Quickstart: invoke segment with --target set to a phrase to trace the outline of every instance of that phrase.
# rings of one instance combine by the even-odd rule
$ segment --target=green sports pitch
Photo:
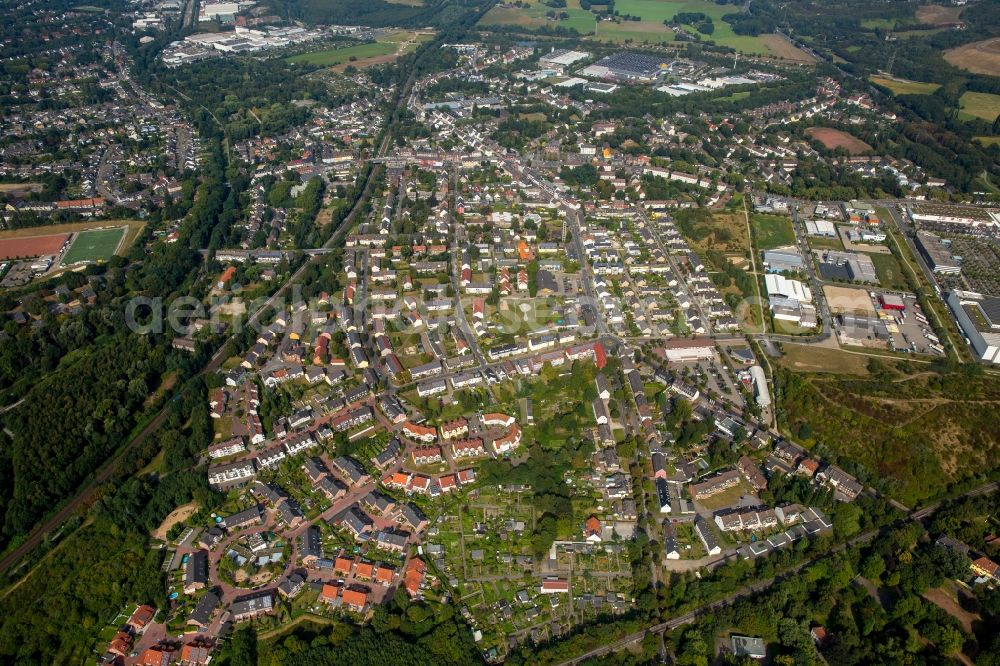
[[[83,231],[78,233],[62,261],[63,265],[70,265],[81,263],[106,261],[113,256],[123,237],[128,227],[118,227],[116,228]]]

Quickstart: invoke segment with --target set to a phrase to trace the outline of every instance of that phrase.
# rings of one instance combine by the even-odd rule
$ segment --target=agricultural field
[[[797,47],[781,35],[777,34],[768,34],[759,36],[763,43],[768,47],[775,57],[786,60],[811,64],[816,62],[816,58],[807,52]]]
[[[995,120],[1000,113],[1000,95],[986,93],[972,92],[965,92],[960,99],[961,117],[978,118],[991,122]]]
[[[895,95],[924,94],[931,94],[939,88],[941,84],[910,81],[902,79],[882,77],[873,75],[869,79],[872,83],[888,89]]]
[[[893,364],[879,359],[868,365],[872,378],[847,378],[780,371],[779,378],[783,387],[780,414],[782,428],[820,455],[841,463],[848,472],[908,505],[925,502],[948,491],[951,486],[991,473],[1000,461],[1000,433],[995,426],[995,408],[1000,400],[1000,379],[973,371],[942,373],[921,370],[908,363]]]
[[[773,215],[753,214],[751,218],[751,227],[754,235],[755,245],[758,250],[776,248],[794,244],[796,239],[790,218]]]
[[[712,19],[714,30],[713,35],[703,35],[690,26],[684,26],[685,30],[698,35],[704,40],[752,54],[766,55],[807,62],[812,58],[776,35],[745,36],[735,34],[729,24],[721,19],[724,15],[740,11],[739,7],[700,0],[663,2],[659,0],[621,0],[614,5],[618,13],[641,17],[641,21],[598,22],[594,14],[581,8],[578,0],[568,0],[565,8],[555,10],[541,3],[536,3],[524,8],[506,7],[494,7],[480,21],[480,26],[509,25],[532,29],[548,26],[573,29],[583,35],[592,35],[601,40],[610,42],[665,43],[674,41],[674,31],[662,23],[680,12],[700,12]],[[560,21],[548,19],[546,15],[549,11],[566,12],[569,18]]]
[[[943,26],[963,24],[959,16],[965,7],[957,6],[927,5],[916,8],[916,17],[920,23],[927,25]]]
[[[125,235],[126,227],[83,231],[77,234],[62,260],[64,266],[80,263],[102,262],[111,258],[117,251]]]
[[[620,0],[615,3],[615,9],[622,14],[628,14],[642,17],[643,22],[662,25],[662,21],[672,19],[674,15],[684,12],[700,12],[711,18],[714,25],[713,35],[701,35],[702,39],[733,48],[742,52],[766,55],[777,55],[764,35],[758,36],[749,36],[737,35],[732,31],[732,27],[722,19],[724,15],[740,11],[738,6],[717,4],[706,0],[691,0],[687,2],[663,2],[659,0]],[[692,34],[700,34],[691,28]]]
[[[833,128],[819,127],[813,127],[806,130],[806,134],[822,143],[827,149],[834,150],[838,148],[842,148],[852,155],[858,155],[872,150],[871,146],[850,134]]]
[[[660,22],[641,20],[643,21],[600,22],[596,24],[596,37],[604,41],[620,43],[625,42],[658,44],[667,43],[674,41],[675,35],[674,31]]]
[[[589,11],[581,9],[578,0],[567,0],[567,7],[555,10],[541,3],[534,3],[525,8],[516,8],[494,7],[484,15],[479,24],[484,26],[497,25],[511,25],[531,29],[540,28],[546,26],[577,30],[581,34],[594,34],[596,23],[595,15]],[[546,13],[550,11],[564,12],[568,14],[568,19],[560,21],[547,18]]]
[[[1000,76],[1000,37],[994,37],[989,39],[964,45],[949,50],[944,53],[945,60],[957,67],[971,72],[996,76]]]

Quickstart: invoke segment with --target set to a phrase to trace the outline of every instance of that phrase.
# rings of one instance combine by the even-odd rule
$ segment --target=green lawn
[[[757,249],[770,249],[795,244],[795,235],[790,218],[772,215],[753,214],[751,218],[751,224]]]
[[[960,99],[961,112],[960,117],[984,119],[989,122],[993,122],[1000,113],[1000,95],[994,94],[974,92],[965,92]]]
[[[909,286],[906,281],[901,267],[897,259],[892,254],[869,254],[868,256],[872,259],[881,286],[888,289],[909,290]]]
[[[918,94],[931,94],[937,90],[940,86],[939,84],[900,80],[874,76],[870,76],[871,82],[888,89],[895,95]]]
[[[79,232],[63,259],[63,265],[71,265],[77,263],[103,261],[110,259],[114,254],[126,230],[125,226],[111,229],[92,230]]]
[[[335,66],[349,61],[352,57],[358,59],[388,55],[396,52],[397,46],[391,43],[372,42],[323,51],[299,54],[286,58],[291,63],[303,63],[321,66]]]
[[[903,18],[884,18],[874,19],[872,18],[860,20],[861,27],[871,30],[874,30],[879,28],[892,30],[898,27],[909,26],[918,24],[915,18],[909,17]]]
[[[740,91],[742,92],[737,92],[730,95],[716,98],[712,101],[740,101],[749,97],[751,92],[747,91]]]

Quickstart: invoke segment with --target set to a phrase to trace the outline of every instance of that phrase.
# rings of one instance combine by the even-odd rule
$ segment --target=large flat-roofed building
[[[979,360],[994,364],[1000,364],[1000,298],[994,297],[985,298],[974,296],[965,292],[953,291],[948,294],[946,300],[954,316]]]
[[[933,272],[943,274],[958,274],[961,270],[959,264],[952,255],[949,247],[938,236],[922,231],[917,232],[916,245]]]
[[[651,82],[657,80],[668,68],[670,61],[666,57],[632,52],[620,52],[603,58],[593,65],[584,69],[581,73],[585,75],[641,82]]]
[[[767,274],[765,277],[765,284],[768,297],[777,297],[797,301],[801,303],[807,303],[811,302],[812,298],[811,290],[802,282],[798,280],[789,279],[777,274]]]
[[[693,338],[691,339],[680,339],[667,342],[663,345],[664,355],[667,360],[673,362],[685,362],[701,360],[709,360],[713,358],[714,354],[714,342],[710,339],[703,339]]]
[[[819,253],[821,262],[819,268],[824,278],[831,279],[841,279],[872,284],[880,284],[873,261],[869,256],[862,254],[836,251],[832,250],[824,250]]]
[[[763,251],[762,256],[763,265],[768,272],[797,272],[803,270],[804,266],[804,261],[800,253],[794,248],[777,248],[779,249]]]
[[[574,63],[587,58],[590,54],[586,52],[571,50],[555,50],[542,56],[539,60],[539,65],[543,67],[557,69],[561,70],[566,67]]]
[[[971,226],[1000,225],[1000,212],[977,207],[925,202],[913,204],[908,207],[909,216],[914,223],[935,223],[967,225]]]

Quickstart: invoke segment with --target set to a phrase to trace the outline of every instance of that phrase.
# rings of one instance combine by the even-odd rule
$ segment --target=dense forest
[[[240,628],[217,656],[220,666],[373,666],[392,663],[434,666],[441,664],[480,664],[481,659],[472,641],[470,628],[465,624],[455,606],[447,603],[411,601],[401,588],[385,605],[376,608],[371,622],[362,628],[344,621],[321,625],[308,623],[299,626],[291,633],[272,639],[258,641],[252,628]]]

